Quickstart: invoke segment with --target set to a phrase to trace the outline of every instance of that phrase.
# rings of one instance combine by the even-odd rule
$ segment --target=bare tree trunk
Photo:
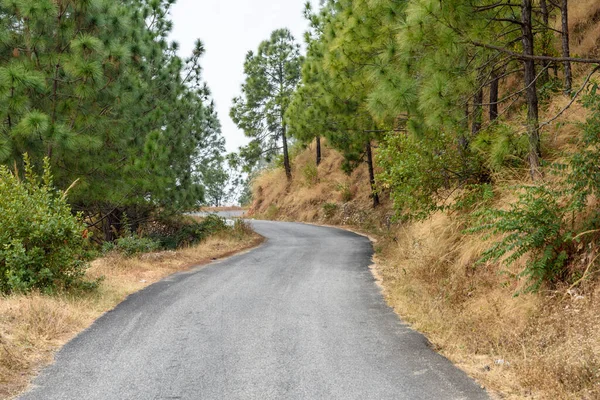
[[[562,29],[562,58],[570,58],[569,28],[568,21],[569,21],[568,12],[568,0],[562,0],[561,3]],[[564,91],[566,94],[570,94],[572,89],[572,80],[571,61],[564,61],[563,66],[564,64],[565,84]]]
[[[290,163],[288,147],[286,131],[286,126],[287,125],[283,124],[282,131],[283,151],[284,161],[284,165],[286,176],[288,181],[292,181],[291,167],[291,163]]]
[[[480,88],[474,97],[473,111],[472,132],[473,136],[477,135],[481,129],[482,125],[483,109],[482,111],[483,97],[483,88]]]
[[[499,90],[499,81],[498,76],[496,71],[494,71],[492,77],[492,81],[490,85],[489,106],[489,116],[490,122],[494,121],[498,118],[499,114],[498,110]]]
[[[117,239],[117,234],[119,227],[120,220],[118,216],[119,211],[115,209],[109,212],[105,217],[103,221],[103,226],[104,240],[107,242],[112,242]]]
[[[551,45],[551,38],[549,30],[549,12],[546,0],[540,0],[540,5],[543,25],[542,30],[542,56],[550,56],[549,50]],[[541,82],[544,83],[549,82],[550,78],[549,72],[550,62],[548,61],[542,61],[543,71],[541,77]]]
[[[321,162],[321,140],[320,136],[317,136],[316,139],[316,165],[319,166]]]
[[[371,196],[373,200],[373,207],[375,208],[379,206],[380,202],[379,196],[375,189],[375,180],[373,160],[371,143],[370,138],[366,144],[367,161],[368,165],[369,175],[369,180],[371,191]]]
[[[531,59],[523,60],[525,72],[525,78],[526,96],[528,109],[527,120],[527,132],[529,140],[529,153],[530,173],[533,180],[540,176],[540,171],[539,171],[541,155],[541,150],[539,130],[538,97],[537,93],[535,61]],[[534,36],[532,28],[532,0],[522,0],[522,18],[521,22],[522,32],[523,54],[527,56],[534,56]]]

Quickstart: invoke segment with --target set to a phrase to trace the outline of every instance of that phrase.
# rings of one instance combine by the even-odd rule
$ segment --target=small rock
[[[498,359],[493,362],[497,365],[501,365],[510,366],[510,363],[509,362],[504,360],[505,359]]]
[[[145,283],[148,281],[144,280],[140,280],[140,283]]]

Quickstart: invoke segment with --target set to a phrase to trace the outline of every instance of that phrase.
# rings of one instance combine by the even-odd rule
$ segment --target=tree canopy
[[[291,167],[288,149],[288,142],[287,123],[284,117],[289,104],[289,99],[294,92],[299,82],[302,59],[300,55],[300,47],[288,29],[280,29],[272,32],[270,39],[262,42],[255,53],[251,51],[247,53],[244,68],[246,79],[241,89],[242,95],[234,99],[230,115],[239,128],[243,130],[246,136],[252,138],[252,142],[246,147],[242,153],[250,164],[254,164],[263,157],[269,159],[283,151],[284,165],[287,177],[291,180]]]
[[[200,61],[205,49],[199,41],[191,56],[184,60],[177,56],[178,45],[167,41],[172,24],[167,15],[173,0],[128,0],[121,2],[105,0],[78,1],[66,0],[8,0],[0,2],[0,117],[0,164],[23,166],[23,153],[28,154],[35,166],[45,157],[49,157],[56,185],[65,188],[78,179],[70,197],[75,209],[83,211],[92,224],[101,221],[108,239],[124,211],[132,217],[143,217],[153,210],[181,210],[203,203],[203,185],[198,168],[206,160],[212,160],[223,152],[224,143],[209,90],[202,79]]]

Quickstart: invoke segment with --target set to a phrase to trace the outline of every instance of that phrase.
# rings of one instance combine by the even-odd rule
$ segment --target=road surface
[[[36,379],[32,388],[22,399],[290,399],[404,399],[408,400],[469,399],[488,399],[486,393],[462,372],[428,347],[426,339],[403,324],[385,303],[368,268],[372,254],[371,244],[366,238],[341,230],[293,223],[253,222],[256,230],[269,239],[264,245],[248,253],[168,278],[132,296],[64,347],[56,361]]]

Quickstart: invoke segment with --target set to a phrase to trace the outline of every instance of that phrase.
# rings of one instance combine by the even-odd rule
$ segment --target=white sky
[[[201,62],[204,71],[203,75],[212,92],[222,126],[222,130],[227,142],[227,152],[233,152],[249,141],[235,125],[229,116],[232,99],[240,94],[240,86],[244,80],[243,65],[248,50],[256,50],[261,41],[268,39],[272,30],[287,27],[299,43],[303,43],[303,35],[308,26],[303,16],[304,0],[177,0],[171,11],[174,27],[171,38],[180,44],[180,55],[185,58],[190,55],[196,38],[201,39],[207,52]],[[313,5],[319,4],[313,0]]]

